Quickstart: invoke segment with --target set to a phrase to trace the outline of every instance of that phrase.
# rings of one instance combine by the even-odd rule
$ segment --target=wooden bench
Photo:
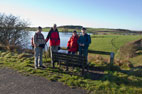
[[[53,64],[52,66],[55,67],[54,65],[56,65],[54,63],[57,62],[61,64],[62,66],[62,64],[66,66],[66,69],[67,71],[69,66],[76,67],[81,67],[82,69],[82,76],[84,73],[85,68],[87,68],[88,70],[87,59],[85,56],[75,55],[69,54],[58,52],[52,52],[52,60],[54,61]]]

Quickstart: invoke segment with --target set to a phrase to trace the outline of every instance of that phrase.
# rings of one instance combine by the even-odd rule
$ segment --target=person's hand
[[[58,49],[59,50],[62,48],[59,46]]]
[[[68,46],[67,49],[70,49]]]
[[[34,46],[35,47],[37,47],[35,43]]]
[[[84,44],[80,44],[80,46],[84,46]]]

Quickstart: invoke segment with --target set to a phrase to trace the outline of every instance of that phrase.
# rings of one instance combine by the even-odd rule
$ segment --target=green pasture
[[[129,42],[132,41],[142,38],[142,36],[138,35],[93,35],[91,36],[92,42],[89,48],[90,50],[103,51],[108,52],[112,52],[117,53],[117,51],[118,51],[120,47]]]

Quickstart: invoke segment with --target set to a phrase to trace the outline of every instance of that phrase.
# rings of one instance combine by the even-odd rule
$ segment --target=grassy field
[[[142,39],[142,36],[138,35],[93,35],[92,38],[92,42],[89,48],[91,50],[101,51],[110,52],[114,52],[115,54],[115,59],[118,59],[119,55],[118,57],[118,51],[120,47],[127,43],[135,40]],[[136,65],[142,65],[141,61],[142,57],[142,55],[140,55],[133,58],[130,58],[129,61]],[[108,58],[110,57],[108,56],[103,56]]]
[[[113,52],[117,53],[118,49],[123,45],[131,41],[132,41],[142,38],[142,36],[135,35],[137,36],[131,35],[93,35],[92,38],[92,42],[89,48],[91,50],[104,51],[109,52]]]
[[[34,67],[33,61],[34,61],[33,55],[30,53],[23,53],[19,54],[16,52],[2,51],[1,49],[0,54],[0,67],[8,67],[18,71],[22,73],[26,76],[31,75],[41,76],[47,78],[48,80],[61,82],[73,88],[78,87],[88,90],[88,94],[142,94],[142,72],[141,65],[142,67],[141,61],[142,55],[136,56],[138,57],[131,58],[128,60],[123,61],[119,61],[115,63],[113,67],[110,67],[109,63],[104,60],[102,56],[90,55],[93,56],[89,58],[90,64],[91,69],[90,67],[91,72],[86,73],[85,77],[80,75],[82,69],[78,68],[73,69],[71,66],[69,69],[69,71],[65,71],[65,67],[63,66],[62,65],[59,69],[59,65],[56,65],[56,67],[54,70],[50,65],[50,58],[43,58],[43,64],[48,68],[44,69],[39,69],[35,70]],[[115,52],[116,55],[118,53],[117,52],[121,46],[130,41],[136,40],[142,38],[142,36],[132,36],[112,35],[93,35],[92,38],[92,42],[89,48],[91,50],[103,51],[110,52]],[[117,59],[117,57],[114,58]]]

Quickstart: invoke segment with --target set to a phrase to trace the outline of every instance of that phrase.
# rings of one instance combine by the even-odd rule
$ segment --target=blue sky
[[[39,26],[39,25],[44,27],[47,26],[52,26],[55,22],[58,26],[63,25],[81,25],[86,27],[103,28],[119,28],[137,30],[142,30],[142,0],[0,0],[0,12],[8,14],[12,14],[16,16],[19,16],[24,19],[30,22],[32,24],[29,26]]]

